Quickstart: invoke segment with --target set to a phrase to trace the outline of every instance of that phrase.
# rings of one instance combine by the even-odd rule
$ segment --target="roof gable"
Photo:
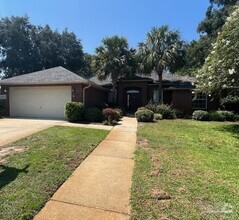
[[[88,82],[89,81],[76,74],[60,66],[31,73],[26,74],[6,79],[0,81],[0,85],[36,85],[53,84],[65,84],[80,83],[87,84]]]

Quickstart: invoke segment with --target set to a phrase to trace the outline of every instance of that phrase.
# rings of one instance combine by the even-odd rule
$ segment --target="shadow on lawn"
[[[7,185],[16,179],[19,174],[23,172],[25,173],[29,173],[28,172],[29,165],[27,165],[22,169],[18,169],[13,167],[9,167],[4,165],[0,165],[0,185],[0,190]],[[3,171],[1,171],[2,170],[3,168]]]
[[[238,139],[239,139],[239,124],[230,124],[222,126],[219,130],[222,131],[230,132],[232,135],[234,137]]]

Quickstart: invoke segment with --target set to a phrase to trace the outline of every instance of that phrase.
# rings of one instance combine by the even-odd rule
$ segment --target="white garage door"
[[[46,86],[48,87],[42,86],[44,87],[11,87],[9,96],[10,100],[10,117],[29,117],[50,118],[64,118],[64,106],[66,102],[71,101],[71,86]]]

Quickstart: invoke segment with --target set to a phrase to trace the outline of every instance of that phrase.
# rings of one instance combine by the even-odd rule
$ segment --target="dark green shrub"
[[[116,111],[114,109],[110,108],[105,108],[107,109],[103,109],[102,114],[103,112],[104,119],[108,121],[110,125],[111,124],[112,124],[114,120],[117,120],[118,115]]]
[[[121,119],[124,115],[124,113],[123,109],[119,108],[116,108],[114,109],[119,115]]]
[[[65,116],[68,120],[68,121],[72,122],[79,121],[83,120],[84,108],[83,103],[79,102],[67,102],[65,106]]]
[[[177,109],[174,109],[176,116],[176,118],[184,118],[185,115],[184,114],[181,110]]]
[[[213,111],[215,112],[210,112],[209,115],[209,120],[212,121],[225,121],[225,116],[219,112],[217,111]]]
[[[234,113],[230,111],[224,111],[218,110],[220,111],[216,111],[223,116],[226,121],[236,121],[236,117]]]
[[[193,112],[192,117],[194,120],[204,121],[208,121],[209,119],[209,115],[207,111],[199,110],[197,110]]]
[[[152,122],[154,118],[154,112],[150,110],[146,109],[147,110],[140,110],[136,111],[135,115],[136,119],[140,122]]]
[[[234,90],[230,92],[229,93],[226,97],[222,98],[220,104],[222,108],[229,111],[233,111],[239,113],[239,90]]]
[[[144,107],[140,107],[136,110],[138,111],[139,110],[146,110],[148,108]]]
[[[168,105],[162,104],[158,104],[160,105],[157,105],[155,113],[158,113],[162,115],[163,119],[174,119],[176,118],[176,114],[174,109],[173,109]]]
[[[157,104],[149,103],[145,106],[145,108],[154,112],[155,114],[157,109]]]
[[[100,109],[93,107],[91,108],[87,108],[84,113],[84,120],[91,122],[101,122],[102,120],[103,114],[102,116],[102,111]]]
[[[157,113],[155,113],[154,116],[154,120],[162,120],[163,118],[161,114]]]

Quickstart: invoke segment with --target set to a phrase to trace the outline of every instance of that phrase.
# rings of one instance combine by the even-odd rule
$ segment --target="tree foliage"
[[[61,33],[57,31],[52,31],[50,27],[47,25],[43,27],[30,24],[28,16],[20,17],[15,17],[13,16],[9,18],[8,17],[0,19],[0,68],[3,72],[5,78],[32,72],[57,66],[62,66],[76,73],[81,74],[82,70],[85,66],[84,57],[82,46],[80,41],[73,32],[70,32],[66,29]]]
[[[155,27],[147,34],[145,43],[139,43],[139,48],[137,53],[140,61],[139,68],[143,73],[151,74],[153,70],[158,74],[159,80],[159,90],[161,94],[162,88],[162,77],[163,71],[169,69],[174,70],[178,67],[182,60],[184,46],[184,42],[181,39],[180,35],[178,31],[171,31],[168,26],[164,26],[157,28]],[[161,101],[160,98],[160,93],[159,95],[159,102]]]
[[[107,37],[102,40],[102,45],[96,48],[96,54],[93,58],[92,65],[93,70],[100,80],[104,80],[108,77],[110,77],[112,81],[113,90],[114,94],[114,100],[116,103],[116,95],[115,90],[117,82],[119,78],[134,72],[134,50],[129,49],[128,43],[126,38],[115,35],[115,36],[111,37]]]
[[[205,19],[200,22],[198,26],[197,31],[201,34],[199,40],[197,41],[194,40],[188,44],[186,51],[185,66],[179,72],[190,75],[195,75],[198,69],[200,69],[203,65],[207,56],[212,48],[211,44],[212,45],[216,40],[218,33],[225,22],[232,9],[232,6],[236,5],[237,0],[210,0],[210,5],[207,10]]]
[[[215,93],[220,95],[224,87],[225,88],[232,88],[239,87],[239,34],[239,25],[238,27],[239,19],[239,6],[236,6],[234,11],[228,18],[217,38],[216,42],[213,44],[213,48],[211,52],[207,58],[203,67],[197,76],[197,85],[198,89],[204,92],[209,93]]]

